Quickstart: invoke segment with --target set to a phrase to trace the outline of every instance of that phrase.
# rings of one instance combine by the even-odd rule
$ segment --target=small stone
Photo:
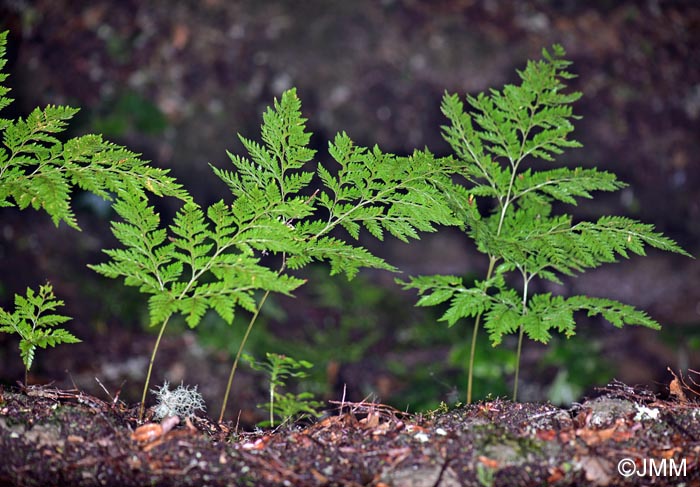
[[[428,442],[429,441],[429,437],[426,433],[420,432],[416,434],[413,437],[422,443]]]

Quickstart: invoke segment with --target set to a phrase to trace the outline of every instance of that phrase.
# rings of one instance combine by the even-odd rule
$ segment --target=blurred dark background
[[[0,2],[0,29],[10,29],[8,69],[15,102],[2,116],[24,116],[35,106],[66,103],[82,109],[69,135],[98,131],[169,170],[205,205],[225,196],[225,189],[207,165],[226,166],[225,150],[241,151],[236,132],[257,139],[262,110],[287,88],[297,86],[321,160],[328,140],[343,129],[360,145],[373,145],[402,154],[424,146],[441,155],[449,150],[439,134],[439,102],[444,91],[473,94],[517,80],[515,71],[554,42],[563,44],[578,76],[569,86],[585,93],[574,109],[582,117],[573,134],[585,147],[565,154],[563,161],[613,171],[631,187],[566,210],[584,219],[605,213],[627,215],[653,224],[697,256],[700,243],[700,7],[696,1],[422,1],[412,0],[302,1],[143,1],[7,0]],[[339,399],[345,383],[353,401],[370,394],[403,408],[420,409],[463,397],[465,347],[472,325],[435,323],[440,311],[413,309],[414,295],[398,291],[390,274],[367,272],[354,282],[325,278],[323,269],[309,269],[310,282],[295,300],[274,299],[248,348],[259,357],[271,350],[316,363],[316,374],[306,386],[321,396]],[[75,320],[68,325],[85,343],[38,353],[33,380],[81,387],[99,393],[94,376],[114,391],[124,383],[123,398],[136,399],[154,337],[145,328],[145,300],[133,290],[94,275],[84,265],[102,260],[100,249],[114,244],[108,229],[110,212],[101,202],[79,193],[74,200],[83,233],[52,225],[46,214],[0,210],[0,304],[10,307],[14,293],[50,280]],[[522,399],[569,402],[614,377],[660,390],[670,377],[665,368],[700,368],[700,266],[696,260],[653,252],[649,256],[600,268],[553,290],[563,293],[586,293],[614,298],[643,308],[664,325],[664,331],[618,330],[606,324],[581,320],[577,337],[544,347],[528,342],[524,357]],[[159,356],[156,377],[199,385],[214,411],[246,318],[229,328],[211,316],[193,333],[174,325]],[[407,274],[450,273],[480,278],[486,264],[460,233],[445,229],[409,245],[389,241],[374,249]],[[484,340],[480,347],[477,394],[507,394],[513,366],[512,342],[493,350]],[[0,335],[0,380],[8,384],[23,376],[15,339]],[[235,387],[233,411],[261,402],[258,380],[243,374]],[[164,212],[174,211],[176,202],[167,202]]]

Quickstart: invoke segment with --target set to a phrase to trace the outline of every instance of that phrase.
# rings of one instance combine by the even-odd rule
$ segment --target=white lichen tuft
[[[154,410],[154,415],[155,419],[161,419],[172,416],[177,416],[181,418],[188,418],[193,416],[197,410],[205,411],[206,409],[202,395],[197,390],[197,386],[191,388],[181,385],[172,391],[169,388],[169,384],[166,380],[163,385],[156,390],[151,390],[156,396],[158,402]]]
[[[648,419],[655,420],[659,418],[660,411],[656,408],[649,408],[645,406],[636,404],[637,413],[634,418],[635,421],[640,421]]]

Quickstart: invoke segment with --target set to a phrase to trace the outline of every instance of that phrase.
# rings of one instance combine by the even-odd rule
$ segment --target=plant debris
[[[67,391],[43,387],[0,391],[0,480],[1,485],[139,486],[144,485],[215,486],[332,485],[355,486],[439,486],[622,485],[700,485],[700,405],[697,400],[661,399],[618,382],[603,389],[603,395],[566,410],[548,404],[516,403],[500,399],[413,416],[382,404],[333,402],[334,409],[317,423],[282,427],[272,431],[240,432],[232,422],[217,423],[199,415],[182,422],[173,418],[138,425],[136,407],[128,407],[120,401],[106,402],[75,390]],[[694,391],[674,375],[675,384],[695,399]],[[664,471],[643,470],[649,461],[664,467]]]

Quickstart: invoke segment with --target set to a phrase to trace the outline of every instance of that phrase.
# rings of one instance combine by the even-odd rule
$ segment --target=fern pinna
[[[463,318],[475,318],[468,369],[467,401],[471,402],[476,337],[482,320],[491,342],[496,347],[507,334],[518,333],[517,358],[518,365],[524,336],[547,344],[554,329],[568,337],[575,333],[574,312],[585,311],[589,316],[600,315],[615,326],[638,325],[659,329],[659,324],[645,313],[613,300],[585,296],[561,297],[549,293],[531,294],[531,284],[535,278],[560,283],[561,275],[570,276],[632,254],[643,255],[645,246],[689,255],[672,240],[654,231],[653,227],[628,218],[605,216],[594,222],[574,222],[570,215],[554,215],[551,210],[554,202],[574,204],[581,198],[591,198],[592,191],[614,191],[626,186],[613,174],[593,168],[562,168],[535,170],[525,166],[538,160],[551,162],[566,149],[581,146],[569,137],[575,118],[571,106],[582,94],[565,92],[565,81],[572,78],[563,48],[555,44],[551,53],[545,49],[542,60],[528,63],[526,68],[518,73],[522,83],[466,98],[471,109],[468,113],[457,95],[445,94],[441,108],[450,123],[443,127],[443,136],[455,153],[449,171],[466,181],[463,185],[445,186],[446,193],[463,222],[465,231],[474,241],[479,252],[486,254],[490,262],[485,279],[468,288],[460,277],[452,276],[419,276],[402,283],[404,287],[416,289],[420,295],[419,306],[432,306],[447,302],[449,306],[442,319],[451,326]],[[506,275],[517,274],[522,285],[517,290],[507,286]],[[512,399],[517,398],[518,370],[517,365]]]
[[[165,170],[154,167],[134,153],[121,146],[104,140],[101,135],[90,134],[70,139],[64,143],[58,138],[79,110],[71,107],[50,105],[42,109],[36,108],[24,119],[0,119],[0,130],[3,134],[0,149],[0,206],[16,206],[23,210],[29,207],[42,210],[49,214],[56,226],[62,221],[75,229],[79,228],[70,204],[70,193],[76,188],[93,193],[106,199],[112,199],[112,195],[120,191],[136,194],[147,190],[157,195],[174,196],[185,199],[189,196]],[[4,72],[7,35],[0,32],[0,111],[14,101],[6,96],[10,89],[2,84],[9,76]]]
[[[435,184],[448,184],[441,163],[426,151],[417,151],[409,157],[400,157],[356,146],[346,134],[338,134],[328,148],[337,168],[329,168],[313,162],[315,152],[308,147],[310,137],[301,114],[301,104],[294,90],[289,90],[263,114],[262,143],[240,137],[248,157],[228,153],[233,167],[229,170],[213,168],[214,173],[227,185],[233,195],[231,203],[220,201],[205,209],[193,202],[186,203],[166,230],[162,225],[159,216],[143,194],[122,190],[115,208],[123,221],[113,223],[113,233],[125,248],[105,251],[112,260],[92,267],[108,277],[123,277],[127,285],[137,286],[149,296],[150,325],[160,324],[160,331],[151,358],[141,405],[141,415],[158,344],[171,317],[177,313],[183,314],[189,327],[196,327],[208,309],[213,309],[227,323],[232,323],[236,308],[240,307],[254,313],[232,368],[221,410],[220,421],[224,414],[232,380],[247,336],[269,292],[290,294],[305,281],[288,274],[314,261],[328,261],[332,274],[344,273],[350,279],[363,267],[393,270],[392,266],[360,245],[351,243],[334,231],[341,227],[356,241],[362,226],[376,238],[383,239],[385,232],[405,241],[423,231],[433,231],[436,224],[457,224],[449,203]],[[281,257],[276,267],[270,269],[260,256],[271,252]],[[256,291],[264,292],[256,302]]]

